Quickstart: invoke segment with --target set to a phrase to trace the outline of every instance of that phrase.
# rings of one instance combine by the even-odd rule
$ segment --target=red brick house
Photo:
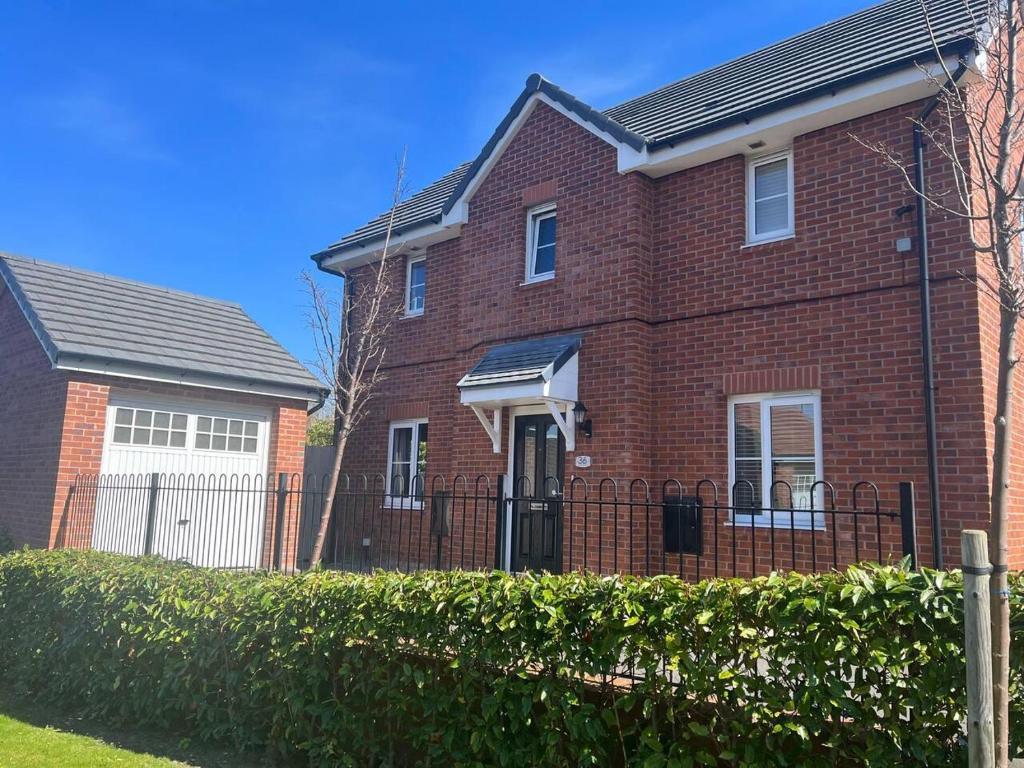
[[[116,538],[131,512],[119,506],[117,515],[94,521],[90,507],[87,529],[76,532],[80,542],[58,542],[71,503],[71,487],[77,476],[140,477],[156,473],[166,476],[267,476],[302,472],[307,410],[323,396],[317,380],[235,304],[49,263],[0,253],[0,524],[18,544],[46,547],[61,543],[104,548],[103,541]],[[253,530],[233,535],[251,539],[252,559],[263,535],[257,515],[244,521]]]
[[[945,560],[955,564],[960,529],[987,525],[998,309],[968,278],[980,268],[963,222],[932,213],[924,229],[929,255],[931,349],[923,342],[919,216],[914,195],[865,143],[883,142],[907,156],[912,150],[912,122],[935,92],[921,68],[937,66],[917,0],[892,0],[600,112],[534,74],[479,156],[405,201],[397,211],[393,243],[403,265],[393,293],[406,310],[388,345],[387,378],[372,417],[361,426],[346,469],[354,473],[381,473],[389,496],[408,495],[412,475],[504,476],[508,495],[540,495],[548,477],[565,489],[572,480],[646,478],[655,489],[668,477],[689,485],[712,477],[736,504],[797,509],[792,519],[825,541],[831,532],[812,521],[813,483],[827,479],[845,498],[860,479],[876,483],[883,507],[896,507],[899,481],[914,481],[922,562],[935,562],[931,521],[940,519]],[[313,256],[319,266],[358,285],[366,266],[379,258],[387,218],[382,215]],[[973,56],[960,0],[930,2],[938,41],[952,71]],[[929,450],[924,360],[933,362],[935,452]],[[924,162],[929,184],[949,183],[950,170],[933,150]],[[1014,505],[1013,566],[1024,566],[1020,495]],[[772,484],[784,478],[793,490],[788,505],[772,497]],[[584,404],[588,435],[573,425]],[[933,476],[939,490],[937,506],[928,490]],[[525,474],[532,489],[515,489]],[[498,564],[517,567],[507,552]]]

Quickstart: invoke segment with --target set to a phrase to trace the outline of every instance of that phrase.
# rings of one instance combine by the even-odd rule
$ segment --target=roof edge
[[[318,266],[328,257],[348,251],[361,249],[384,240],[387,235],[374,236],[342,244],[331,246],[314,253],[310,257]],[[401,226],[392,228],[390,233],[393,238],[422,228],[441,223],[442,217],[439,213],[433,216]]]
[[[599,132],[607,134],[617,141],[640,153],[647,145],[646,140],[640,135],[626,128],[618,122],[573,96],[538,73],[533,73],[528,77],[524,88],[481,151],[442,207],[442,215],[448,215],[469,187],[533,96],[541,93],[585,122],[591,123]]]
[[[101,375],[162,382],[201,388],[207,388],[274,397],[281,397],[311,402],[328,393],[327,388],[320,385],[305,385],[264,378],[252,378],[214,372],[195,371],[179,367],[129,361],[84,353],[67,353],[58,356],[54,362],[54,368],[59,370],[76,371]]]
[[[572,343],[552,362],[552,374],[557,373],[572,357],[578,353],[582,345],[582,335],[578,334],[567,334],[560,337],[567,339],[572,339]]]
[[[938,50],[938,56],[934,50],[928,51],[924,58],[919,54],[894,61],[887,64],[859,72],[837,81],[816,87],[804,92],[741,112],[701,126],[649,142],[647,146],[651,152],[668,147],[696,137],[713,134],[735,124],[743,123],[822,96],[882,77],[887,74],[905,69],[924,60],[930,62],[937,62],[942,57],[955,54],[961,57],[971,54],[975,47],[974,40],[970,38],[961,38],[942,45]]]
[[[520,340],[494,345],[488,348],[480,359],[463,376],[456,386],[461,389],[489,386],[514,380],[518,383],[528,383],[536,381],[547,381],[578,353],[582,345],[583,338],[582,334],[559,334],[552,336],[544,336]],[[475,370],[491,353],[506,347],[540,341],[553,341],[562,340],[567,341],[567,345],[563,350],[534,375],[527,378],[521,374],[516,375],[505,372],[501,374],[490,374],[491,379],[469,380]],[[549,367],[550,375],[545,375]]]
[[[16,276],[10,268],[5,258],[5,254],[0,253],[0,275],[7,287],[29,326],[50,362],[51,366],[55,366],[58,355],[57,346],[32,308],[31,303],[19,283]]]

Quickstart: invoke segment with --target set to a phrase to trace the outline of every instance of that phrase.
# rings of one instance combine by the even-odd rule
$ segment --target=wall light
[[[587,416],[588,410],[582,401],[577,401],[573,409],[573,413],[575,421],[575,426],[576,432],[588,438],[592,437],[592,421]]]

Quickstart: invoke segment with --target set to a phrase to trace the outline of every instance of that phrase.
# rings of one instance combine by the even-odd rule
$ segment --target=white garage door
[[[94,548],[142,555],[148,537],[151,553],[197,565],[232,568],[251,568],[259,565],[267,502],[265,475],[269,434],[269,411],[185,400],[149,400],[112,395],[108,408],[101,469],[103,476],[97,496],[93,535]],[[160,474],[153,518],[149,517],[150,494],[149,475]]]

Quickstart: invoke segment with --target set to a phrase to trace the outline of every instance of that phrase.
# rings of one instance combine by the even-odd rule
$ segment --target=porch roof
[[[496,346],[487,351],[484,356],[458,383],[460,389],[523,383],[548,380],[566,364],[579,349],[581,342],[579,334],[535,339]]]
[[[565,438],[568,451],[574,450],[575,440],[572,410],[578,398],[578,352],[582,339],[580,335],[563,335],[500,345],[490,349],[484,356],[459,382],[461,403],[473,410],[490,438],[494,453],[500,453],[502,410],[506,407],[526,405],[546,405]]]

